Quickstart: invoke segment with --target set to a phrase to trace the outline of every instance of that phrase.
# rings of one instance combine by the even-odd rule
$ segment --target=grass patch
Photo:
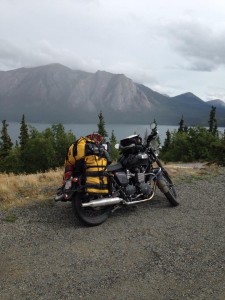
[[[3,219],[3,221],[10,222],[14,223],[17,219],[16,215],[12,214],[8,215]]]
[[[176,164],[172,165],[166,165],[166,168],[168,172],[169,173],[176,184],[179,183],[179,184],[183,182],[190,183],[192,183],[197,180],[206,180],[212,178],[212,177],[220,174],[221,169],[219,166],[215,165],[210,165],[206,164],[201,167],[195,167],[195,164],[191,165],[187,164],[188,165],[182,164]]]
[[[0,174],[0,209],[5,209],[9,208],[13,206],[22,206],[28,203],[38,201],[38,202],[47,200],[52,199],[55,195],[57,188],[62,184],[63,169],[61,168],[56,170],[52,170],[45,173],[29,174],[22,174],[18,175],[12,174]]]

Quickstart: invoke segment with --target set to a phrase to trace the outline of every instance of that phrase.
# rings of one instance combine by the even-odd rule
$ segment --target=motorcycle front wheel
[[[96,226],[101,224],[106,221],[109,216],[111,211],[111,207],[110,206],[96,207],[95,208],[89,207],[82,207],[82,203],[86,203],[90,201],[98,198],[97,196],[93,196],[87,195],[83,193],[76,193],[72,200],[72,208],[75,215],[83,224],[91,226]]]

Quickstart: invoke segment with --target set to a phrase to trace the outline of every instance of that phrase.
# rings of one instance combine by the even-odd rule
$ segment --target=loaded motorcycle
[[[171,206],[178,206],[176,190],[171,178],[163,166],[158,157],[159,151],[158,133],[156,130],[156,124],[152,123],[151,126],[152,132],[148,137],[145,146],[140,136],[135,134],[121,140],[117,147],[121,151],[121,156],[117,162],[103,168],[99,175],[107,179],[107,188],[105,193],[94,193],[90,192],[85,188],[86,182],[84,174],[70,178],[63,187],[59,189],[57,196],[55,198],[55,202],[63,199],[67,201],[71,201],[74,214],[81,221],[87,225],[92,226],[98,225],[106,221],[110,214],[119,208],[126,206],[131,206],[150,201],[155,195],[156,188],[158,187],[168,200]]]

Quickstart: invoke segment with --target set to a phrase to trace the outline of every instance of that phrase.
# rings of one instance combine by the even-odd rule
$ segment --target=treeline
[[[20,124],[20,134],[18,140],[14,146],[7,131],[8,125],[5,119],[2,122],[2,129],[0,132],[0,172],[27,173],[43,172],[49,169],[54,169],[63,166],[67,148],[77,139],[72,131],[65,132],[63,124],[55,124],[40,133],[37,129],[26,124],[24,114]],[[166,138],[159,157],[166,162],[184,161],[182,162],[202,161],[215,162],[219,164],[225,165],[225,133],[221,134],[217,131],[216,108],[212,106],[209,118],[209,128],[197,126],[188,128],[185,123],[183,116],[180,121],[178,130],[170,133],[169,129],[166,133]],[[118,150],[114,147],[117,142],[117,140],[113,130],[109,138],[105,128],[105,120],[101,111],[98,116],[99,120],[98,127],[98,131],[103,137],[105,143],[107,139],[111,147],[111,155],[113,160],[117,160],[119,156]]]
[[[70,131],[67,134],[62,124],[53,125],[42,132],[39,132],[35,127],[28,127],[25,121],[25,117],[23,114],[20,129],[19,141],[16,141],[16,145],[14,147],[7,130],[8,125],[5,119],[2,123],[0,151],[0,172],[27,173],[43,172],[48,169],[55,168],[63,165],[65,157],[65,150],[76,138],[74,134]]]
[[[26,124],[25,115],[23,115],[20,125],[20,134],[18,140],[14,146],[8,133],[8,125],[6,120],[2,120],[2,129],[0,132],[0,172],[5,172],[9,173],[12,172],[16,174],[21,173],[30,173],[43,172],[49,169],[54,169],[64,165],[66,150],[76,139],[76,137],[70,129],[67,133],[64,127],[61,123],[53,125],[40,133],[36,128]],[[105,123],[102,111],[99,114],[98,132],[105,138],[109,136],[105,129]],[[109,139],[112,151],[112,156],[115,161],[118,156],[118,151],[114,147],[117,141],[113,130]]]
[[[166,138],[160,154],[160,158],[166,162],[174,162],[178,161],[185,162],[201,161],[214,162],[221,165],[225,165],[225,132],[221,133],[218,132],[216,114],[216,107],[212,107],[210,112],[209,121],[208,120],[209,126],[208,128],[198,126],[189,128],[185,123],[183,116],[180,121],[178,130],[171,132],[168,130],[166,133]]]

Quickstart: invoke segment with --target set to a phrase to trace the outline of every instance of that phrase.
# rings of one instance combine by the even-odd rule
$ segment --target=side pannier
[[[85,160],[86,174],[85,173],[86,179],[86,185],[85,183],[86,191],[87,193],[96,194],[105,194],[109,193],[108,180],[107,173],[106,175],[105,171],[107,164],[107,159],[96,155],[88,155],[90,156],[86,156],[84,160]]]

